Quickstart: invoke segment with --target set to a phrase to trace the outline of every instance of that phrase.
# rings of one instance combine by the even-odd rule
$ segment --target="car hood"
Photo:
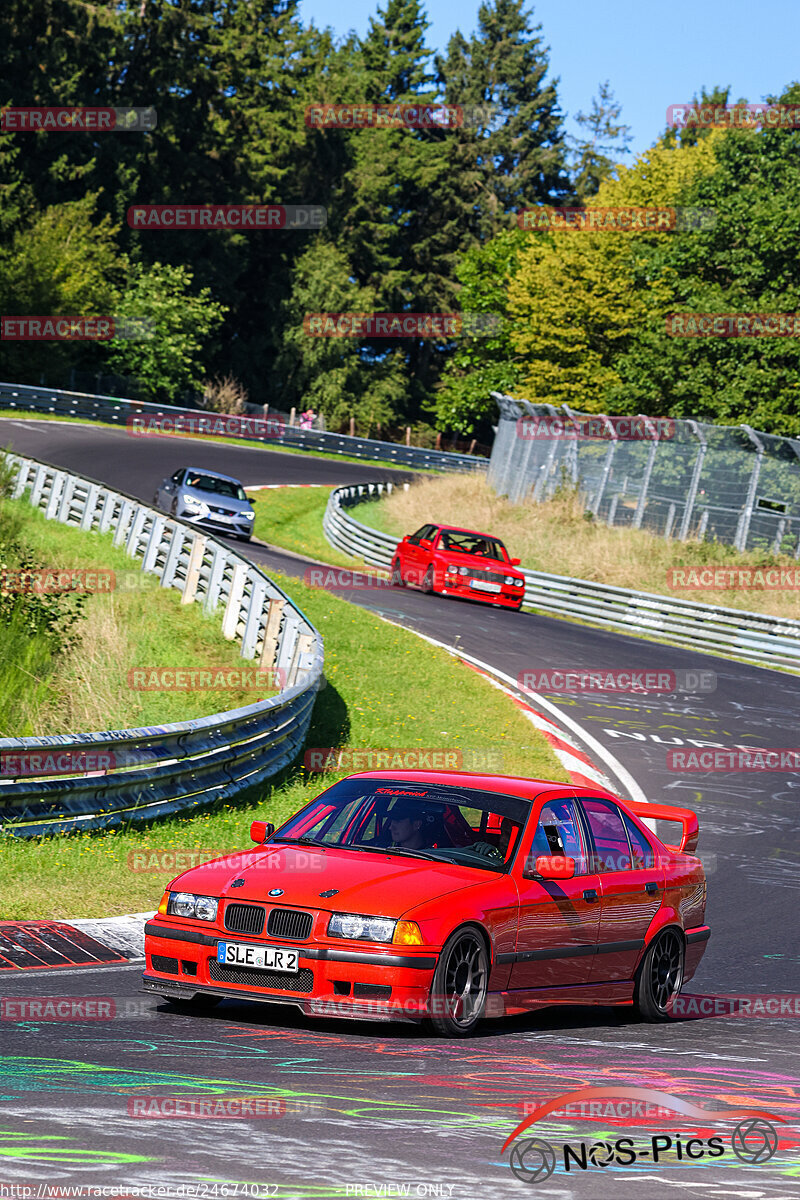
[[[498,570],[503,573],[513,575],[521,575],[519,568],[513,567],[504,560],[482,556],[477,556],[465,552],[446,550],[439,548],[435,553],[450,560],[451,559],[459,565],[468,565],[474,568]]]
[[[239,901],[255,901],[273,905],[343,911],[398,918],[420,904],[488,880],[490,874],[482,869],[384,854],[380,851],[355,851],[346,849],[284,846],[266,847],[257,850],[228,857],[190,869],[171,882],[169,889]],[[268,896],[269,890],[282,888],[281,896]],[[336,889],[336,895],[324,898],[320,893]],[[240,879],[245,881],[234,888],[233,882]]]
[[[220,493],[207,491],[194,487],[184,487],[180,490],[189,494],[207,504],[211,504],[222,507],[228,507],[241,510],[250,507],[250,501],[243,501],[235,497],[224,495]]]

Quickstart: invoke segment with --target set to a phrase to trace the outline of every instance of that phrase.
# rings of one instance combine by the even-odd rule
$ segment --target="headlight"
[[[461,566],[458,571],[459,575],[465,576],[469,574],[469,568],[465,566]]]
[[[239,514],[243,517],[248,520],[254,519],[255,515],[254,510],[244,510]]]
[[[446,569],[448,574],[458,574],[458,567],[455,565],[449,564]]]
[[[178,892],[171,893],[166,912],[171,915],[208,921],[214,921],[217,915],[218,899],[206,896],[197,896],[189,893]]]
[[[525,582],[524,578],[522,579],[514,579],[514,585],[518,587],[525,588]]]
[[[182,505],[189,511],[197,513],[208,513],[208,507],[204,502],[188,494],[182,495]]]
[[[513,586],[515,583],[515,579],[512,577],[504,577],[504,584],[507,586]]]
[[[384,942],[391,942],[397,922],[393,919],[345,913],[334,913],[331,917],[327,931],[329,936],[339,937],[351,939]]]

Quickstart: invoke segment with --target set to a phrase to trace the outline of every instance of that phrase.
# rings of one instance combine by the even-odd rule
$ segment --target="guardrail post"
[[[135,558],[138,554],[139,542],[145,525],[148,518],[147,510],[143,507],[139,507],[130,526],[130,529],[126,541],[126,552],[131,556]]]
[[[104,494],[103,504],[99,520],[98,529],[99,532],[106,532],[112,527],[117,502],[119,498],[116,494],[107,490]]]
[[[261,667],[270,669],[274,666],[278,644],[281,622],[286,602],[283,597],[272,597],[269,602],[267,617],[265,624],[260,662]]]
[[[87,495],[79,527],[83,530],[91,530],[93,523],[100,491],[99,485],[92,483],[88,485]]]
[[[115,547],[119,547],[126,538],[129,524],[132,518],[134,511],[133,505],[130,500],[123,498],[112,543]]]
[[[641,528],[644,514],[648,489],[656,454],[659,447],[659,438],[658,431],[649,419],[642,414],[638,414],[653,435],[653,439],[648,456],[633,521],[633,528]]]
[[[303,661],[313,643],[313,639],[311,635],[307,634],[299,634],[296,640],[290,664],[287,672],[286,687],[291,687],[295,685],[301,670]]]
[[[143,572],[152,571],[155,567],[165,528],[165,518],[159,514],[153,517],[143,558],[142,567]]]
[[[744,508],[740,516],[734,541],[734,547],[741,552],[745,552],[754,507],[756,494],[765,447],[753,429],[742,423],[741,428],[745,430],[750,440],[756,446],[756,457],[751,474]]]
[[[247,576],[247,568],[241,563],[236,563],[223,621],[222,630],[223,636],[228,640],[234,640],[236,635]]]
[[[182,605],[191,603],[195,600],[200,573],[207,544],[207,537],[200,535],[195,535],[189,557],[181,600]]]
[[[204,603],[204,607],[207,612],[212,612],[217,606],[223,576],[228,558],[227,552],[215,543],[212,553],[212,561]]]
[[[56,517],[58,507],[66,480],[65,474],[60,471],[54,471],[51,478],[51,483],[50,492],[45,510],[45,515],[46,519],[50,520]]]
[[[160,583],[163,588],[172,586],[176,573],[183,545],[183,528],[171,523],[169,527],[171,531],[171,539],[166,555]]]
[[[708,447],[708,442],[696,421],[689,420],[687,422],[698,439],[699,445],[692,471],[692,475],[683,516],[678,536],[681,541],[687,540],[705,458]]]
[[[61,497],[56,518],[59,523],[68,523],[68,517],[72,499],[77,482],[75,478],[71,476],[66,476],[64,480],[62,488]]]
[[[241,656],[250,659],[254,657],[263,607],[267,592],[266,585],[264,581],[257,577],[253,582],[242,639]]]

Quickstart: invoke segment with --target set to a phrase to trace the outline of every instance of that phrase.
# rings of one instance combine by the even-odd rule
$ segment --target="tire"
[[[685,953],[683,936],[677,928],[670,927],[658,933],[648,948],[637,974],[634,995],[634,1005],[640,1017],[644,1020],[652,1022],[663,1022],[671,1019],[670,1004],[679,995],[683,982]]]
[[[453,1038],[471,1036],[485,1012],[490,964],[485,939],[476,926],[464,926],[456,931],[447,941],[440,955],[431,986],[430,999],[434,1012],[424,1021],[429,1030],[439,1036]]]
[[[159,494],[158,492],[154,494],[152,503],[152,507],[157,510],[161,509],[160,508],[159,498]]]
[[[406,586],[402,574],[399,559],[396,559],[392,562],[391,567],[390,582],[392,586],[399,587]]]
[[[235,535],[240,542],[249,543],[251,540],[251,535]]]
[[[435,590],[434,583],[434,574],[433,567],[429,566],[423,577],[421,584],[421,589],[425,595],[434,594]]]

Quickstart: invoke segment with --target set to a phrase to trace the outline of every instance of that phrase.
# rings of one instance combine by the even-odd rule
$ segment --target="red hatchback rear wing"
[[[680,843],[676,846],[665,842],[664,844],[681,852],[692,853],[697,845],[699,834],[699,823],[696,813],[687,809],[660,804],[628,802],[627,806],[638,818],[647,818],[680,823],[681,827]]]

